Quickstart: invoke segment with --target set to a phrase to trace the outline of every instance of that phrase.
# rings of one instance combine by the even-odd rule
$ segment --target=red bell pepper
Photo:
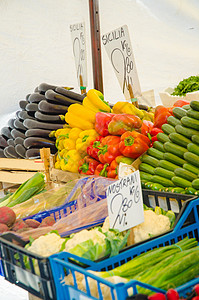
[[[98,165],[95,170],[94,175],[99,176],[107,177],[107,172],[108,164],[98,164]]]
[[[170,113],[168,108],[167,108],[162,105],[160,105],[156,107],[154,117],[154,127],[161,128],[161,126],[167,122],[167,118],[172,115],[170,114],[172,113]]]
[[[136,130],[140,129],[142,125],[142,121],[138,116],[130,114],[115,114],[108,125],[108,130],[109,134],[114,135],[122,135],[124,132],[129,131]]]
[[[146,151],[147,151],[150,145],[150,139],[146,136],[135,131],[132,132],[128,131],[121,136],[121,141],[119,145],[119,149],[124,156],[129,157],[136,159]]]
[[[154,127],[153,127],[150,133],[151,136],[156,136],[159,132],[163,132],[162,129]]]
[[[79,161],[78,170],[78,171],[80,174],[93,175],[97,166],[99,165],[99,161],[98,161],[87,155],[88,156],[86,156]]]
[[[100,144],[98,148],[100,150],[98,153],[99,160],[100,162],[105,164],[106,163],[110,164],[117,156],[121,155],[121,153],[119,149],[120,137],[118,136],[114,136],[108,135],[110,136],[107,136],[102,139]]]
[[[111,119],[116,115],[112,113],[98,112],[97,112],[95,116],[96,118],[95,125],[95,129],[99,135],[100,134],[102,136],[107,136],[109,134],[108,130],[108,126],[111,120]]]
[[[139,132],[142,134],[147,136],[149,132],[150,134],[151,132],[151,131],[153,128],[153,122],[147,120],[143,120],[142,124],[141,129]]]
[[[175,101],[175,103],[173,105],[173,107],[181,107],[185,105],[189,105],[191,103],[189,101],[185,100],[179,100]]]
[[[91,142],[89,146],[87,148],[87,154],[93,158],[97,160],[99,160],[98,155],[99,150],[98,148],[103,137],[102,136],[98,136],[95,140]]]

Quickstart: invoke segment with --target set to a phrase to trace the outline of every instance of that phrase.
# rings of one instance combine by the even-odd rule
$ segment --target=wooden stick
[[[81,94],[87,93],[86,92],[86,88],[82,89],[81,87],[83,87],[83,82],[82,75],[79,75],[80,83]]]
[[[50,148],[43,148],[41,149],[40,150],[40,154],[41,158],[43,161],[45,170],[44,172],[46,176],[46,181],[49,182],[50,180],[50,170],[49,172],[50,166]]]
[[[134,97],[134,96],[131,84],[128,84],[128,89],[131,99],[135,98]],[[139,107],[138,102],[139,101],[136,101],[131,103],[137,107]]]

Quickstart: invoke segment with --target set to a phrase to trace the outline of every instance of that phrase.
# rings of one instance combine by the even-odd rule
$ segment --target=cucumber
[[[158,183],[153,183],[150,188],[151,190],[160,191],[165,188],[164,187],[164,186]]]
[[[184,190],[185,189],[180,187],[176,187],[172,189],[171,192],[174,193],[182,193]]]
[[[190,104],[185,104],[187,105],[182,106],[183,109],[188,110],[190,109]]]
[[[185,188],[185,194],[188,194],[195,195],[196,191],[197,193],[196,189],[195,189],[192,187],[189,187]]]
[[[173,187],[169,187],[165,188],[165,192],[173,192],[173,189],[176,187],[171,186]]]
[[[197,175],[183,168],[176,168],[174,171],[175,175],[174,176],[182,177],[183,178],[189,181],[192,181],[197,178]]]
[[[199,120],[197,120],[193,118],[186,116],[184,116],[181,120],[182,125],[184,125],[184,126],[195,130],[199,130]]]
[[[199,156],[195,154],[190,152],[186,152],[184,155],[184,159],[189,163],[197,167],[199,167]]]
[[[192,187],[197,190],[199,190],[199,179],[196,179],[192,181]]]
[[[148,181],[146,183],[145,181],[144,188],[147,189],[151,189],[151,185],[155,183],[152,183],[154,182]]]
[[[186,161],[183,159],[171,153],[167,152],[165,153],[164,154],[164,160],[166,160],[170,162],[179,166],[182,166]]]
[[[144,172],[141,171],[140,174],[140,179],[143,180],[151,181],[151,179],[153,176],[151,174]]]
[[[199,145],[199,136],[197,135],[193,135],[192,138],[191,138],[193,142]]]
[[[163,143],[170,141],[170,140],[167,134],[161,132],[160,131],[157,135],[158,142],[159,141]]]
[[[163,124],[161,128],[164,133],[168,135],[173,132],[176,132],[174,127],[171,125],[166,123],[164,124]]]
[[[153,141],[153,148],[154,148],[162,152],[165,152],[164,147],[163,145],[165,145],[159,141],[155,141],[154,143]]]
[[[149,165],[145,163],[141,163],[139,166],[139,170],[153,175],[156,174],[154,172],[155,168],[150,165]]]
[[[199,175],[199,168],[196,167],[189,163],[185,163],[184,165],[183,163],[183,168],[197,175]]]
[[[164,153],[154,148],[150,148],[147,150],[147,154],[156,158],[160,160],[160,159],[164,159],[163,158]]]
[[[168,179],[158,175],[154,175],[153,177],[152,175],[151,181],[157,183],[161,184],[165,187],[171,187],[176,185],[172,182],[172,181]]]
[[[196,100],[192,100],[190,103],[190,107],[194,110],[199,111],[199,101]]]
[[[147,184],[147,180],[141,180],[141,188],[144,189],[145,187],[146,182]]]
[[[181,125],[176,125],[175,128],[176,132],[181,134],[186,137],[190,138],[194,135],[199,135],[199,131],[189,128],[185,127]]]
[[[170,171],[160,167],[158,167],[154,169],[154,174],[157,175],[161,176],[165,178],[170,179],[174,176],[175,176],[174,172]]]
[[[160,160],[158,166],[159,167],[163,168],[170,171],[174,171],[175,169],[179,167],[178,165],[174,164],[169,161],[165,160]]]
[[[189,181],[180,177],[176,176],[175,176],[171,179],[172,181],[176,186],[184,188],[189,187],[193,186],[191,185],[193,184]]]
[[[159,160],[154,157],[150,156],[146,154],[144,154],[144,155],[140,157],[140,160],[144,163],[151,165],[153,167],[157,167],[159,163]]]
[[[169,116],[167,119],[167,123],[175,127],[177,125],[181,125],[181,123],[179,119],[173,116]]]
[[[188,151],[187,149],[183,147],[178,145],[171,142],[168,142],[164,143],[164,148],[166,152],[169,152],[173,154],[182,158],[184,158],[184,153]]]
[[[189,143],[187,146],[188,151],[193,153],[199,156],[199,146],[193,143]]]
[[[194,110],[190,108],[187,112],[187,116],[195,119],[199,120],[199,111]]]
[[[187,115],[187,111],[181,107],[174,107],[172,111],[174,116],[179,119],[180,119],[185,116]]]
[[[169,134],[169,137],[172,142],[183,147],[187,147],[187,146],[191,141],[191,140],[180,134],[176,132],[174,133]]]

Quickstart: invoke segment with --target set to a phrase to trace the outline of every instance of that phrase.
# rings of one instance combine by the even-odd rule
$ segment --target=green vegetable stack
[[[146,155],[145,154],[140,158],[142,162],[139,166],[142,186],[144,188],[161,191],[168,191],[172,192],[199,195],[199,101],[195,100],[190,102],[190,104],[183,107],[173,107],[173,116],[168,116],[167,123],[162,125],[162,132],[157,134],[158,141],[154,142],[153,147],[149,148]]]

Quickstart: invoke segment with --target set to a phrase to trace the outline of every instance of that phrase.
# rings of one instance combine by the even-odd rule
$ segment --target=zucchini
[[[150,165],[145,163],[141,163],[139,166],[139,170],[153,175],[156,174],[154,172],[155,168]]]
[[[194,110],[199,111],[199,101],[196,100],[192,100],[190,103],[190,107]]]
[[[184,165],[183,163],[183,168],[197,175],[199,175],[199,168],[196,167],[189,163],[185,163]]]
[[[140,160],[144,163],[151,165],[153,167],[157,167],[159,162],[159,160],[154,157],[150,156],[146,154],[145,154],[139,158],[141,159]]]
[[[79,94],[74,92],[61,87],[57,87],[55,90],[56,92],[65,96],[72,99],[77,100],[81,102],[82,102],[86,95],[87,94]]]
[[[181,123],[179,119],[173,116],[169,116],[167,119],[167,123],[175,127],[177,125],[181,125]]]
[[[143,180],[151,181],[151,178],[154,176],[148,173],[144,172],[141,171],[140,174],[140,179]]]
[[[192,187],[197,190],[199,190],[199,179],[196,179],[192,181]]]
[[[164,124],[163,124],[161,128],[164,133],[168,135],[171,133],[176,132],[174,127],[171,125],[166,123]]]
[[[169,137],[172,142],[183,147],[187,147],[187,146],[191,141],[191,140],[180,134],[176,132],[174,133],[169,134]]]
[[[194,109],[189,109],[187,112],[187,116],[195,119],[199,120],[199,111],[193,110]]]
[[[151,179],[151,181],[157,183],[161,184],[165,187],[171,187],[176,185],[170,180],[161,176],[157,175],[153,175]]]
[[[199,156],[199,146],[193,143],[189,143],[187,146],[188,151],[193,153]]]
[[[199,136],[197,135],[193,135],[192,138],[191,138],[193,142],[199,145]]]
[[[158,167],[154,169],[155,176],[156,175],[158,175],[168,179],[170,179],[174,176],[175,176],[174,172],[170,171],[160,167]]]
[[[181,121],[182,125],[184,125],[184,126],[195,130],[199,130],[199,120],[197,120],[193,118],[186,116],[182,118]]]
[[[167,152],[165,153],[164,154],[164,160],[166,160],[170,162],[179,166],[182,166],[186,161],[183,159],[171,153]]]
[[[174,116],[178,118],[179,119],[180,119],[185,116],[187,115],[187,111],[181,107],[174,107],[172,111]]]
[[[165,169],[170,171],[174,171],[175,169],[179,167],[178,165],[174,164],[169,161],[165,160],[160,160],[158,166]]]
[[[194,188],[192,187],[188,187],[186,188],[185,189],[185,194],[187,194],[196,195],[194,194],[198,191]]]
[[[157,135],[158,142],[159,141],[163,143],[170,141],[170,140],[167,134],[161,132],[160,131]]]
[[[199,156],[195,154],[190,152],[186,152],[184,155],[184,159],[189,163],[197,167],[199,167]]]
[[[183,109],[188,110],[190,109],[190,104],[185,104],[187,105],[182,106]]]
[[[68,107],[63,105],[49,103],[45,100],[43,100],[39,102],[38,106],[38,110],[43,113],[55,115],[59,114],[63,114],[67,113],[68,109]]]
[[[171,179],[174,184],[179,187],[186,188],[186,187],[190,187],[192,186],[191,182],[187,180],[177,176],[173,176],[175,177],[171,177],[173,178]]]
[[[181,125],[176,125],[175,128],[176,132],[182,134],[182,135],[187,137],[190,138],[194,135],[199,135],[199,131],[189,128],[185,127]]]
[[[153,141],[153,148],[154,148],[162,152],[165,152],[164,147],[163,145],[165,145],[159,141],[155,141],[154,143]]]
[[[183,168],[176,168],[174,171],[175,175],[174,176],[182,177],[183,178],[189,181],[192,181],[197,178],[197,175]]]
[[[156,149],[151,147],[151,149],[150,147],[147,151],[147,154],[156,158],[160,160],[161,159],[163,159],[163,155],[164,153]]]
[[[164,148],[166,152],[169,152],[173,154],[182,158],[184,158],[184,153],[188,151],[187,149],[183,147],[178,145],[171,142],[168,142],[164,143]]]

